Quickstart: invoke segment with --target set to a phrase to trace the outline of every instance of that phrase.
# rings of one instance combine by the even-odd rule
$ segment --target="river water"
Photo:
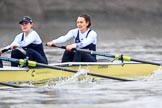
[[[79,81],[75,78],[68,80],[60,81],[53,85],[48,86],[46,85],[41,87],[35,88],[4,88],[0,89],[0,107],[7,108],[30,108],[28,107],[35,108],[53,108],[57,107],[62,108],[131,108],[162,108],[161,102],[162,98],[162,72],[159,68],[159,70],[155,70],[155,74],[151,76],[145,77],[144,80],[125,82],[107,79],[98,79],[90,80],[92,79],[83,80]],[[142,37],[131,38],[125,37],[127,38],[119,37],[116,33],[116,37],[113,38],[109,40],[108,37],[104,37],[108,39],[99,39],[97,50],[101,52],[110,53],[117,54],[115,53],[120,53],[144,60],[158,60],[162,61],[162,40],[161,36],[153,37],[155,36],[147,37],[146,36]],[[64,50],[56,48],[50,48],[45,46],[45,50],[49,60],[49,63],[60,62],[61,56]],[[98,60],[108,61],[112,59],[97,56]]]

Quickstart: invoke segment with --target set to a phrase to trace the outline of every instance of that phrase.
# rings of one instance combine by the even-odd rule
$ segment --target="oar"
[[[5,86],[16,88],[30,88],[27,86],[21,86],[13,84],[2,82],[0,82],[0,85]]]
[[[128,61],[132,61],[144,63],[148,64],[161,66],[162,64],[162,63],[160,63],[149,61],[143,60],[132,58],[129,56],[125,56],[121,54],[116,54],[116,55],[105,53],[95,51],[83,49],[73,48],[73,50],[87,53],[94,55],[105,56],[103,57],[115,58],[117,60]],[[67,48],[64,46],[59,46],[51,45],[54,47],[65,49]]]
[[[76,73],[79,71],[75,70],[66,68],[57,66],[53,66],[41,63],[40,63],[33,61],[21,59],[17,59],[13,58],[1,57],[0,55],[0,59],[6,61],[17,63],[21,65],[26,65],[32,67],[38,67],[36,66],[48,68],[59,70],[60,70],[68,72]],[[133,81],[135,80],[121,78],[109,76],[99,74],[88,72],[87,71],[87,75],[95,76],[98,77],[111,79],[115,80],[124,81]]]

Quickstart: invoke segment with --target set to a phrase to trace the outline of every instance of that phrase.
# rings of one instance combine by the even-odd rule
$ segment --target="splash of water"
[[[60,81],[62,82],[57,83],[57,85],[63,85],[77,82],[78,81],[85,79],[87,75],[87,70],[83,69],[79,69],[78,72],[71,77],[70,77],[65,80]]]
[[[94,78],[88,77],[87,73],[90,71],[87,69],[82,69],[81,66],[80,66],[77,73],[76,73],[72,76],[71,77],[67,77],[61,80],[57,80],[59,81],[55,82],[55,85],[53,85],[55,87],[59,87],[67,85],[71,85],[79,83],[92,83],[93,82],[94,83],[95,82]],[[53,86],[51,85],[49,86],[51,87]]]
[[[158,69],[153,72],[154,73],[149,76],[145,77],[145,80],[150,81],[158,80],[162,80],[162,67],[161,65]]]

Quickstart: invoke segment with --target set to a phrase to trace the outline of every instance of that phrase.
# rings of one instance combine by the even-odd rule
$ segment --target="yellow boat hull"
[[[124,65],[120,63],[111,63],[107,62],[109,63],[63,63],[55,64],[53,65],[61,66],[65,67],[69,69],[73,69],[77,70],[81,68],[82,69],[84,69],[89,72],[107,76],[111,76],[119,78],[137,78],[150,75],[151,74],[158,69],[159,69],[160,66],[150,65],[151,64],[133,63],[125,63]],[[6,67],[0,69],[0,82],[6,82],[19,81],[23,82],[24,81],[37,81],[55,78],[68,77],[69,77],[75,74],[74,73],[61,70],[52,69],[48,68],[29,68],[31,69],[25,68]]]

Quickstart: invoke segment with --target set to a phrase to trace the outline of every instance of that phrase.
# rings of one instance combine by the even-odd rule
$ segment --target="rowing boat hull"
[[[98,63],[74,63],[70,62],[72,63],[66,63],[52,64],[54,65],[61,66],[72,69],[78,70],[79,68],[84,69],[89,72],[103,75],[116,77],[123,78],[139,78],[145,76],[147,76],[151,74],[159,68],[159,66],[152,65],[148,64],[136,63],[125,63],[124,65],[120,63],[111,63],[107,62],[103,63],[96,62]],[[69,77],[73,75],[74,75],[74,73],[61,70],[52,69],[48,68],[30,68],[32,69],[24,68],[6,67],[0,69],[0,82],[20,81],[37,81],[54,78]]]

